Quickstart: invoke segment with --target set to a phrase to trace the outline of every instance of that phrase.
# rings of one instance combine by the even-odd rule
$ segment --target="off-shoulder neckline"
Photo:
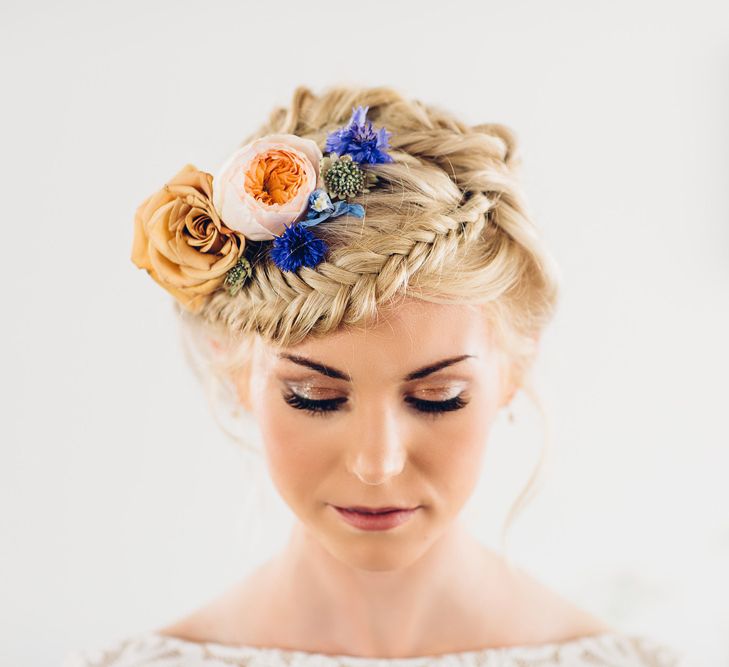
[[[211,641],[193,641],[152,631],[141,633],[139,638],[155,640],[191,650],[212,651],[230,656],[238,655],[243,656],[256,654],[273,655],[295,658],[308,658],[323,657],[333,660],[345,660],[355,666],[359,664],[370,666],[374,663],[406,665],[426,660],[433,661],[447,658],[464,660],[492,655],[507,656],[516,652],[521,657],[542,655],[545,651],[575,648],[605,647],[623,642],[648,641],[644,635],[627,634],[616,630],[578,637],[569,640],[495,647],[487,647],[455,652],[403,657],[371,657],[340,653],[334,654],[268,646],[240,645],[232,645]]]

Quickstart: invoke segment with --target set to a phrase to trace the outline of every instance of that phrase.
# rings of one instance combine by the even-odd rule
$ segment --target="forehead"
[[[446,334],[451,334],[460,339],[467,337],[473,333],[485,333],[485,322],[482,311],[477,306],[462,304],[442,304],[429,302],[412,298],[407,298],[380,309],[375,322],[345,328],[330,335],[332,339],[348,339],[358,344],[368,340],[373,344],[402,343],[406,341],[415,346],[421,345],[427,341],[436,342],[443,339]],[[311,343],[326,342],[322,337],[322,341],[312,339]]]
[[[270,356],[274,361],[281,351],[303,356],[336,366],[353,376],[365,374],[371,375],[383,370],[389,374],[402,375],[414,368],[447,358],[465,354],[477,356],[481,361],[493,357],[495,352],[483,309],[477,306],[462,304],[440,304],[409,298],[381,310],[376,321],[365,325],[349,326],[321,336],[309,338],[292,347],[270,349]]]

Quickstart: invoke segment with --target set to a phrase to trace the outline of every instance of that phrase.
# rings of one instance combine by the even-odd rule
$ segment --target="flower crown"
[[[188,164],[159,191],[144,200],[135,213],[132,261],[192,312],[199,312],[209,294],[222,286],[234,297],[252,274],[251,262],[244,256],[247,241],[273,241],[267,251],[271,259],[282,271],[295,271],[301,267],[314,267],[323,260],[328,250],[327,244],[313,233],[312,228],[327,219],[343,215],[364,216],[364,206],[348,200],[369,190],[379,180],[367,165],[394,162],[388,153],[390,133],[383,127],[376,131],[366,117],[369,106],[355,108],[347,125],[328,134],[324,149],[326,158],[315,141],[291,134],[269,134],[253,141],[234,152],[214,177]]]

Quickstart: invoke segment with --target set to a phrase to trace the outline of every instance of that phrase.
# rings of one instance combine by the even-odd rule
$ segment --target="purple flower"
[[[325,151],[334,152],[339,155],[350,154],[355,162],[371,164],[393,162],[393,158],[385,151],[389,148],[388,141],[391,133],[382,127],[376,133],[370,121],[365,119],[369,106],[363,107],[359,105],[353,112],[348,125],[341,129],[330,132],[326,140]]]
[[[322,240],[317,238],[309,228],[297,223],[287,227],[281,236],[275,238],[269,253],[274,263],[283,271],[294,271],[302,266],[313,267],[322,261],[328,249],[327,244]]]

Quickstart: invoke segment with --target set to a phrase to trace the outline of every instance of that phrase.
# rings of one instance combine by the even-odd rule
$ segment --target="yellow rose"
[[[236,264],[245,247],[245,236],[224,226],[212,202],[212,175],[198,170],[188,163],[160,190],[143,201],[135,212],[133,245],[131,259],[136,266],[147,271],[151,277],[190,311],[197,312],[202,308],[207,296],[223,283],[226,272]]]

